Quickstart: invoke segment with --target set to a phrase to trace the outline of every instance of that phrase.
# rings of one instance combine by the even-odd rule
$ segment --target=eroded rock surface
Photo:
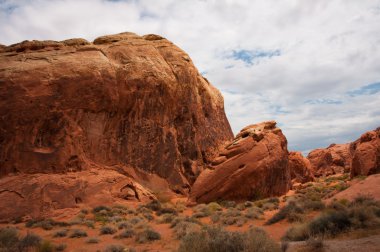
[[[357,140],[351,144],[352,155],[352,159],[351,178],[359,175],[363,175],[365,176],[377,173],[380,173],[380,127],[375,130],[371,131],[365,133]]]
[[[290,187],[290,173],[288,163],[288,158],[287,141],[280,129],[276,127],[276,122],[271,121],[258,124],[251,125],[242,129],[232,142],[225,146],[224,150],[219,153],[219,157],[214,159],[210,168],[203,171],[194,184],[191,191],[190,197],[190,201],[201,202],[208,202],[222,200],[252,200],[270,196],[280,195],[286,193]]]
[[[342,174],[350,171],[351,165],[352,155],[350,149],[350,144],[331,144],[328,148],[324,149],[316,149],[310,152],[307,157],[311,164],[311,168],[314,176],[318,177],[323,176],[327,176],[337,174]]]
[[[147,201],[155,198],[154,194],[132,179],[122,175],[116,171],[108,170],[89,170],[80,172],[63,174],[25,174],[10,176],[0,179],[0,221],[7,221],[21,217],[26,218],[41,218],[49,216],[52,211],[67,208],[76,208],[83,205],[91,207],[102,205],[114,205],[121,202],[130,201]]]
[[[220,146],[234,137],[224,112],[223,99],[219,91],[200,75],[188,55],[169,41],[157,35],[139,36],[133,33],[123,33],[97,38],[92,44],[83,39],[71,39],[60,42],[54,41],[28,41],[5,47],[0,47],[0,177],[9,174],[61,173],[88,170],[90,161],[100,165],[127,165],[149,173],[154,173],[167,180],[172,188],[183,193],[194,180],[204,165],[214,157]]]
[[[289,167],[292,183],[304,183],[315,180],[311,170],[311,165],[308,159],[304,157],[303,157],[302,153],[293,151],[289,153]]]

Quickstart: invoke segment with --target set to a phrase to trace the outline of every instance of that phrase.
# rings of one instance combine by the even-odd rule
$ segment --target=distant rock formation
[[[352,155],[350,151],[350,144],[331,144],[328,148],[324,149],[316,149],[312,151],[308,154],[307,158],[310,162],[313,175],[317,177],[323,176],[327,176],[337,174],[342,174],[350,171],[351,165]]]
[[[297,152],[293,151],[289,153],[289,167],[292,184],[297,183],[304,183],[315,180],[311,170],[311,165],[309,160],[303,156],[301,152]]]
[[[100,37],[91,43],[83,39],[71,39],[59,42],[55,41],[26,41],[0,49],[0,176],[11,174],[61,173],[88,170],[91,162],[101,166],[131,167],[149,173],[156,174],[168,181],[174,191],[185,193],[206,164],[216,155],[220,146],[234,138],[224,111],[223,99],[219,91],[200,75],[187,54],[169,41],[157,35],[139,36],[133,33],[120,34]]]
[[[365,133],[357,140],[351,144],[352,155],[352,159],[351,178],[359,175],[363,175],[365,176],[377,173],[380,173],[380,127],[375,130],[371,131]]]
[[[290,172],[288,164],[288,158],[287,141],[280,129],[276,127],[276,122],[272,121],[251,125],[242,129],[232,142],[225,146],[224,150],[219,153],[219,157],[215,158],[210,169],[204,170],[193,185],[190,196],[190,201],[201,202],[208,202],[220,200],[253,200],[265,197],[280,195],[286,193],[290,187]]]

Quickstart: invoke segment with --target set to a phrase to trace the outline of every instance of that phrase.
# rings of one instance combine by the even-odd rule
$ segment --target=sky
[[[324,148],[333,143],[344,143],[353,141],[366,131],[380,127],[380,0],[188,0],[0,0],[0,44],[7,45],[25,40],[61,40],[77,37],[81,37],[91,41],[99,36],[129,31],[142,35],[152,33],[162,35],[187,52],[202,75],[221,91],[224,97],[226,113],[235,135],[246,125],[268,120],[276,120],[288,139],[288,149],[301,151],[305,154],[316,148]]]

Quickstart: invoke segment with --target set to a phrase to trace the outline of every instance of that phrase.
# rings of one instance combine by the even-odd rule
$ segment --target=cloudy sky
[[[225,98],[226,112],[235,134],[246,125],[266,120],[276,120],[288,138],[289,149],[307,152],[312,149],[327,146],[331,143],[344,143],[357,139],[363,132],[380,126],[380,0],[191,0],[38,0],[0,0],[0,43],[7,45],[25,40],[38,39],[61,40],[76,37],[81,37],[91,40],[101,35],[130,31],[141,35],[151,33],[163,35],[189,53],[200,72],[222,91]]]

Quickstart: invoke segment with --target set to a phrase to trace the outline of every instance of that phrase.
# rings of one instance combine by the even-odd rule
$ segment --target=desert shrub
[[[246,207],[244,203],[240,203],[236,205],[236,209],[240,211],[242,211],[246,209]]]
[[[165,214],[161,215],[158,221],[158,223],[171,223],[176,216],[177,215],[169,214]]]
[[[85,220],[84,219],[83,224],[90,228],[94,229],[95,227],[95,222],[91,220]]]
[[[274,197],[270,198],[260,200],[253,202],[254,205],[260,208],[265,208],[263,207],[267,208],[263,210],[273,210],[278,209],[279,203],[279,199]]]
[[[130,224],[135,225],[139,223],[144,222],[144,219],[143,219],[139,217],[134,217],[130,219],[129,222]]]
[[[222,211],[222,208],[218,203],[214,202],[209,202],[211,203],[207,204],[207,208],[210,213],[214,213],[216,211]]]
[[[145,243],[149,241],[159,240],[161,239],[161,235],[157,232],[156,231],[149,228],[148,228],[136,234],[136,241],[139,243]]]
[[[243,251],[244,247],[244,237],[241,233],[233,232],[229,232],[224,230],[219,227],[209,227],[199,232],[193,232],[186,235],[181,239],[180,245],[178,251],[181,252],[199,251],[200,252],[228,252]]]
[[[96,237],[91,237],[93,238],[88,238],[86,241],[86,243],[93,244],[99,243],[99,239]]]
[[[116,229],[110,226],[104,226],[100,228],[100,235],[110,235],[116,233]]]
[[[42,238],[39,236],[32,233],[29,233],[21,239],[18,244],[18,249],[21,251],[26,251],[31,248],[35,248],[39,246],[41,244]]]
[[[154,216],[151,214],[147,213],[143,213],[142,215],[146,220],[150,221],[154,220]]]
[[[294,212],[290,212],[287,216],[287,220],[292,223],[295,222],[303,222],[305,219],[306,218],[304,214]]]
[[[103,211],[104,214],[104,210],[106,212],[110,212],[112,210],[108,207],[104,206],[98,206],[94,208],[93,208],[92,212],[95,213],[99,213]]]
[[[263,215],[263,210],[257,207],[249,207],[246,211],[245,216],[246,218],[251,219],[261,219]]]
[[[348,215],[351,221],[352,226],[356,228],[366,228],[378,226],[380,225],[380,220],[376,214],[379,209],[374,206],[358,205],[354,205],[348,209]]]
[[[194,223],[200,225],[201,225],[201,223],[197,218],[191,217],[185,216],[187,217],[178,217],[174,218],[172,222],[171,223],[170,227],[173,228],[177,225],[182,222],[187,222]]]
[[[105,252],[124,252],[125,247],[121,245],[116,245],[112,244],[114,245],[108,245],[104,251]]]
[[[294,202],[289,202],[287,205],[282,208],[265,223],[266,225],[270,225],[287,218],[290,213],[303,213],[303,210]]]
[[[177,211],[178,212],[182,213],[187,208],[185,202],[179,201],[178,200],[175,204],[175,208]]]
[[[311,234],[316,234],[314,235],[324,234],[328,234],[333,236],[349,228],[350,228],[351,224],[348,214],[344,211],[336,211],[332,210],[323,213],[317,217],[312,220],[309,224],[310,235]]]
[[[236,207],[236,202],[234,201],[221,201],[220,204],[222,207],[227,208],[232,208]]]
[[[192,232],[200,231],[201,229],[201,225],[191,222],[184,221],[177,223],[173,228],[175,236],[178,239],[180,239],[186,235]]]
[[[7,227],[5,228],[1,228],[0,231],[0,248],[14,248],[17,244],[19,240],[19,235],[17,229],[16,229],[12,227]]]
[[[238,210],[233,208],[230,208],[221,215],[221,223],[225,224],[226,225],[233,225],[237,223],[241,217],[241,211]]]
[[[68,231],[67,229],[63,229],[63,230],[56,231],[53,235],[53,237],[66,237],[68,232]]]
[[[320,200],[304,200],[301,204],[301,208],[303,208],[305,210],[312,210],[316,211],[319,210],[323,210],[325,208],[325,204]]]
[[[297,226],[292,227],[287,230],[283,238],[283,240],[288,241],[286,240],[295,241],[301,241],[305,240],[310,237],[310,233],[307,222],[306,224],[301,224]]]
[[[247,202],[244,202],[244,206],[247,208],[252,207],[253,206],[253,202],[249,201],[245,201]]]
[[[38,252],[54,252],[56,249],[56,247],[49,241],[46,240],[44,241],[40,244],[38,248]]]
[[[209,216],[211,213],[211,211],[210,211],[208,206],[205,204],[200,204],[196,206],[193,209],[194,212],[192,216],[195,218],[201,218]]]
[[[243,217],[245,216],[241,216],[237,218],[236,221],[236,226],[240,227],[244,225],[247,221],[247,218]]]
[[[329,204],[328,203],[327,208],[332,209],[339,211],[343,211],[347,210],[347,209],[346,205],[343,204],[339,201],[335,201],[337,200],[333,201]]]
[[[159,211],[161,208],[161,203],[157,200],[152,200],[152,201],[145,205],[143,205],[147,208],[152,210],[153,211]]]
[[[134,236],[135,232],[131,229],[127,229],[125,230],[124,230],[119,234],[114,238],[121,239],[130,238]]]
[[[73,230],[69,237],[72,238],[76,238],[87,237],[87,233],[84,230],[76,229],[74,230]]]
[[[125,222],[121,222],[118,224],[118,228],[119,230],[122,229],[127,229],[132,228],[132,224],[128,223],[130,222],[123,221]]]
[[[244,251],[255,252],[279,252],[280,248],[278,244],[270,238],[264,230],[257,228],[252,228],[247,232],[246,237],[244,244]]]
[[[55,251],[62,251],[66,250],[67,246],[66,244],[62,243],[55,246]]]
[[[278,244],[269,238],[269,237],[262,229],[251,229],[245,234],[242,233],[225,231],[219,227],[209,227],[201,231],[189,233],[181,239],[180,247],[178,251],[181,252],[195,251],[204,252],[232,252],[236,251],[263,252],[273,252],[280,251]]]
[[[210,216],[210,220],[214,223],[215,223],[219,222],[221,214],[217,212],[215,213],[214,213]]]
[[[89,211],[88,209],[81,209],[80,213],[81,211],[81,213],[86,215],[90,212]]]
[[[48,219],[44,220],[29,220],[25,225],[26,227],[31,228],[40,227],[44,229],[45,230],[50,230],[54,228],[52,227],[58,226],[63,227],[70,226],[70,224],[65,222],[58,222],[51,219]]]

